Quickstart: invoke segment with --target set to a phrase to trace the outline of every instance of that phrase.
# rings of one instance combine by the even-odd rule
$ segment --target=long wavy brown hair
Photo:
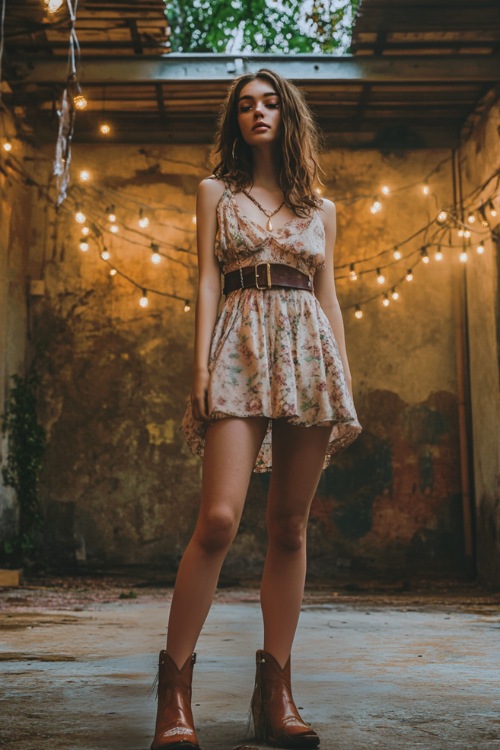
[[[255,73],[245,74],[234,80],[229,88],[218,122],[211,156],[215,177],[229,181],[236,190],[251,187],[253,170],[252,148],[243,140],[238,123],[238,105],[240,93],[244,86],[252,80],[259,79],[267,81],[279,97],[281,114],[280,160],[279,183],[284,195],[285,204],[299,216],[309,216],[312,210],[322,205],[317,193],[318,186],[322,184],[318,174],[321,170],[318,163],[319,135],[315,122],[300,90],[290,82],[269,69],[261,69]]]

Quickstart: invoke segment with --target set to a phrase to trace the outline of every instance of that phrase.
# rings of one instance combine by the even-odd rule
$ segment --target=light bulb
[[[89,235],[90,231],[89,227],[85,226],[84,225],[81,229],[81,234],[86,237],[87,236]]]
[[[422,187],[422,193],[425,195],[429,195],[430,193],[430,189],[429,185],[425,184]]]
[[[189,300],[186,300],[184,307],[184,312],[186,312],[190,311],[191,307],[190,306]]]
[[[83,240],[79,242],[79,247],[82,252],[87,252],[89,249],[89,245],[87,241]]]
[[[465,229],[463,232],[463,236],[466,238],[470,238],[471,237],[471,233],[469,229]]]
[[[75,215],[75,220],[80,224],[84,224],[86,220],[86,217],[84,213],[77,207],[77,209]]]
[[[389,195],[390,193],[390,187],[386,185],[383,185],[381,189],[381,192],[385,195]]]
[[[376,200],[375,200],[370,209],[370,211],[374,214],[378,212],[382,209],[382,205],[380,201]]]
[[[10,152],[12,149],[12,143],[9,141],[11,140],[6,140],[3,145],[3,149],[7,152]]]
[[[459,258],[460,262],[464,263],[467,262],[468,258],[468,255],[466,251],[462,251],[459,256]]]
[[[408,269],[408,270],[405,276],[405,279],[410,282],[413,280],[413,274],[411,269]]]
[[[424,247],[422,247],[420,252],[421,256],[423,262],[427,264],[430,262],[430,259],[427,253],[427,249]]]
[[[149,303],[147,295],[147,290],[143,289],[142,297],[140,299],[139,303],[142,308],[147,308]]]
[[[385,276],[381,273],[380,269],[378,269],[376,270],[377,276],[377,281],[379,284],[383,284],[385,281]]]
[[[108,249],[105,247],[101,253],[101,257],[102,259],[107,261],[110,257],[110,253]]]
[[[395,288],[394,287],[391,291],[391,295],[394,300],[400,299],[399,298],[399,294]]]
[[[112,223],[116,222],[115,206],[113,205],[107,209],[108,217],[109,222]]]
[[[109,275],[113,277],[114,276],[117,274],[117,270],[115,268],[111,268],[109,272]]]
[[[146,228],[150,225],[150,221],[148,217],[143,215],[143,211],[144,210],[140,209],[139,214],[138,225],[142,228]]]
[[[388,307],[390,303],[390,301],[387,294],[384,294],[383,301],[383,305],[386,307]]]
[[[475,223],[476,219],[475,215],[472,212],[468,214],[467,218],[467,222],[470,224],[471,224]]]
[[[444,210],[440,212],[437,217],[437,221],[440,223],[444,223],[446,221],[448,217],[448,213]]]
[[[483,243],[481,242],[477,247],[476,249],[478,254],[483,254],[485,250],[485,247]]]
[[[119,228],[117,224],[116,223],[112,223],[109,228],[109,229],[112,233],[117,234],[119,230]]]
[[[395,249],[393,252],[393,255],[394,259],[398,260],[401,259],[402,255],[401,251],[399,249]]]
[[[90,177],[90,174],[88,170],[81,170],[79,174],[79,178],[81,182],[85,182],[89,181]]]
[[[50,13],[55,13],[62,7],[64,0],[45,0],[46,10]]]
[[[490,199],[488,203],[488,205],[490,209],[490,213],[492,217],[496,217],[497,215],[497,211],[494,205],[492,200]]]
[[[351,263],[350,266],[349,276],[349,280],[353,281],[357,280],[358,277],[356,272],[354,263]]]
[[[158,250],[154,250],[152,254],[151,259],[152,263],[156,265],[160,263],[162,259],[160,254],[159,254]]]
[[[359,305],[356,305],[355,308],[355,312],[354,314],[357,319],[361,319],[363,317],[363,313]]]
[[[434,255],[434,259],[437,261],[442,261],[444,256],[439,245],[438,248],[435,253]]]
[[[81,94],[77,94],[73,99],[73,103],[76,109],[80,110],[81,111],[86,109],[88,105],[88,102],[86,98]]]
[[[111,132],[111,127],[108,123],[104,122],[99,126],[99,130],[102,135],[109,135]]]
[[[197,220],[196,215],[193,215],[192,218],[192,223],[195,224],[196,224]]]
[[[458,237],[463,237],[464,235],[464,229],[460,228],[457,232]]]

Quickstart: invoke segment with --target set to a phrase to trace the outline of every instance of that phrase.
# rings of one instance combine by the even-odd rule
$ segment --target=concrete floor
[[[461,601],[408,596],[352,597],[309,593],[301,617],[293,656],[294,694],[303,715],[321,736],[321,750],[410,749],[445,750],[500,748],[500,599]],[[61,748],[73,750],[147,750],[151,741],[156,701],[148,696],[155,675],[158,649],[163,648],[170,590],[136,590],[137,599],[118,599],[118,589],[108,588],[101,597],[34,586],[0,593],[0,744],[11,750],[39,750]],[[251,737],[245,738],[246,719],[253,683],[255,650],[261,646],[261,621],[256,591],[219,591],[199,643],[193,695],[195,719],[203,750],[231,750],[236,747],[257,748]]]

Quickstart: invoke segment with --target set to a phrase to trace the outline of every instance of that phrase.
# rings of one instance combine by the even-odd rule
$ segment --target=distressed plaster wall
[[[500,235],[497,229],[496,240],[485,242],[486,250],[480,261],[468,265],[466,271],[467,304],[468,310],[474,458],[477,563],[479,575],[483,581],[500,585],[500,339],[500,313],[498,290],[500,274],[499,257]],[[500,166],[500,105],[498,101],[490,107],[486,107],[477,121],[471,137],[463,149],[467,167],[465,174],[465,192],[469,192],[486,181]],[[500,212],[500,199],[495,200],[495,208]]]
[[[104,235],[113,263],[139,283],[179,294],[181,301],[153,296],[146,311],[137,306],[140,291],[118,276],[112,278],[92,243],[88,254],[78,250],[79,230],[71,213],[62,210],[55,225],[49,227],[45,266],[46,296],[34,301],[34,327],[43,382],[40,411],[49,435],[42,492],[48,523],[47,543],[53,563],[98,567],[148,565],[172,577],[196,518],[202,462],[185,445],[179,426],[191,382],[196,274],[194,198],[198,181],[209,172],[207,146],[88,147],[78,146],[74,152],[73,176],[84,166],[93,174],[81,206],[91,220],[100,220],[108,203],[121,204],[119,222],[135,227],[139,203],[124,202],[124,196],[163,208],[153,213],[149,233],[173,244],[164,250],[173,258],[154,268],[148,248],[123,242],[125,236],[142,243],[140,236],[121,227],[118,236]],[[387,262],[389,255],[364,266],[374,269],[356,282],[347,281],[345,264],[372,257],[421,229],[450,198],[450,164],[445,162],[430,178],[431,196],[422,196],[422,179],[450,153],[443,151],[390,152],[334,150],[323,155],[327,195],[337,201],[338,231],[336,254],[338,295],[345,312],[346,338],[362,435],[323,475],[313,507],[309,533],[310,576],[328,579],[342,575],[388,576],[459,575],[463,570],[463,553],[452,291],[452,281],[459,262],[449,255],[443,263],[418,264],[420,236],[402,249],[409,258],[386,269],[388,290],[398,282],[409,266],[414,268],[414,281],[399,284],[400,299],[384,309],[380,299],[363,306],[364,318],[357,321],[348,306],[381,289],[375,280],[375,265]],[[265,498],[270,475],[253,475],[240,532],[224,565],[223,576],[227,582],[258,577],[265,552]],[[368,208],[383,183],[400,190],[384,201],[384,210],[374,216]],[[184,298],[191,300],[191,311],[184,312]]]
[[[0,172],[0,415],[4,412],[9,389],[12,385],[12,375],[17,374],[24,375],[27,357],[27,306],[26,283],[30,271],[29,262],[29,250],[33,239],[31,219],[34,195],[33,190],[8,176],[11,171],[4,168],[5,160],[22,160],[30,155],[30,148],[12,137],[13,150],[9,155],[2,149],[2,168]],[[18,516],[16,498],[10,487],[6,488],[0,478],[0,548],[6,539],[15,534]],[[3,113],[0,128],[3,144],[6,135],[15,133],[14,123]],[[0,465],[4,464],[8,451],[8,439],[0,433]]]

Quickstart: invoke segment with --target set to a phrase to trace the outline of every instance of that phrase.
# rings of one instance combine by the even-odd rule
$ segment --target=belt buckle
[[[271,285],[271,281],[270,262],[262,262],[255,265],[255,278],[256,288],[262,290],[271,288],[272,284]],[[267,283],[267,286],[259,286],[258,275],[258,267],[264,264],[267,268],[267,275],[266,279]]]

